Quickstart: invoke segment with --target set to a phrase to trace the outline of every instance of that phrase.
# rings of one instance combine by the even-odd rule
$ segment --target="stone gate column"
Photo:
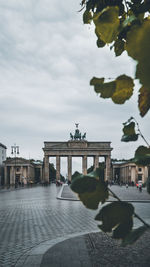
[[[68,156],[68,180],[71,181],[72,171],[72,156]]]
[[[11,186],[12,184],[15,185],[15,167],[13,166],[11,166],[10,171],[10,182]]]
[[[85,175],[87,174],[87,156],[83,156],[82,159],[82,174]]]
[[[7,170],[7,166],[5,166],[4,169],[4,185],[7,185],[7,174],[8,176]]]
[[[45,156],[44,159],[44,180],[45,182],[49,182],[49,156]]]
[[[94,156],[94,169],[95,171],[98,167],[99,169],[99,156]]]
[[[108,156],[106,156],[106,173],[105,180],[106,180],[110,181],[111,179],[111,159],[110,155]]]
[[[60,180],[60,156],[56,156],[56,180]]]
[[[20,182],[23,183],[23,166],[21,166],[21,170],[20,171],[21,173],[20,178]]]
[[[44,180],[43,179],[43,174],[42,165],[40,168],[40,181]]]

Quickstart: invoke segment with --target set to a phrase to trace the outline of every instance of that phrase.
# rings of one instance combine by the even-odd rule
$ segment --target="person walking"
[[[139,192],[142,192],[142,185],[140,183],[139,188]]]

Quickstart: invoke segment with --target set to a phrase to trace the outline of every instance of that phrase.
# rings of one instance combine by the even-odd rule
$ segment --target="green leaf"
[[[98,38],[97,43],[97,47],[101,48],[105,46],[107,44],[105,42]]]
[[[148,228],[146,226],[142,226],[136,229],[131,231],[122,241],[122,246],[130,245],[134,243],[135,241],[141,237]]]
[[[70,186],[73,191],[79,194],[81,193],[88,192],[92,192],[96,190],[96,185],[97,187],[98,182],[97,178],[91,177],[89,175],[85,176],[81,174],[76,177],[74,177],[73,182],[72,180],[71,186]]]
[[[134,135],[135,133],[135,122],[133,122],[129,123],[129,124],[124,126],[123,131],[124,135]]]
[[[150,89],[148,89],[143,86],[143,87],[140,88],[140,92],[138,101],[138,105],[140,112],[140,114],[143,118],[150,108]]]
[[[132,229],[133,225],[133,218],[131,217],[130,216],[127,220],[122,223],[120,223],[118,227],[113,231],[113,238],[117,239],[121,239],[120,238],[122,239],[125,238]]]
[[[108,197],[108,189],[106,184],[102,178],[100,178],[101,173],[101,169],[99,168],[92,172],[84,176],[85,175],[78,175],[75,177],[74,178],[71,184],[71,188],[74,192],[78,193],[78,195],[80,199],[87,208],[92,209],[97,209],[100,202],[104,203],[105,201]]]
[[[128,142],[133,141],[137,141],[138,139],[139,134],[134,134],[132,135],[123,135],[121,139],[122,142]]]
[[[147,191],[150,195],[150,177],[149,178],[148,176],[147,181],[146,183]]]
[[[96,93],[100,93],[100,97],[104,98],[108,98],[112,97],[115,91],[116,84],[115,81],[112,81],[112,82],[100,84],[99,85],[95,85],[95,89],[94,87]]]
[[[131,97],[133,93],[133,89],[134,85],[133,80],[131,77],[124,75],[119,76],[116,80],[116,89],[112,97],[113,102],[117,104],[122,104]]]
[[[95,220],[103,221],[101,225],[99,225],[99,228],[105,232],[111,232],[115,227],[115,230],[114,235],[118,237],[116,238],[121,238],[127,235],[129,231],[132,227],[131,228],[132,223],[131,222],[134,211],[134,207],[130,203],[124,202],[118,201],[120,202],[115,202],[108,205],[104,207],[100,210],[99,214],[96,215]],[[126,224],[124,223],[128,224],[127,229],[125,226],[125,229],[122,225]]]
[[[74,171],[76,172],[72,175],[71,179],[73,182],[73,178],[74,179],[81,175],[82,174],[77,171]]]
[[[94,77],[90,80],[90,85],[95,85],[93,86],[98,85],[105,83],[104,82],[104,78],[100,78]]]
[[[83,23],[86,24],[90,24],[92,20],[92,15],[90,11],[86,10],[85,11],[83,14]]]
[[[96,93],[100,93],[100,97],[105,98],[112,98],[113,101],[118,104],[123,104],[126,100],[130,98],[133,92],[133,88],[134,84],[132,78],[129,78],[131,77],[125,75],[120,75],[115,81],[107,82],[109,83],[104,83],[104,78],[99,78],[93,77],[90,82],[90,85],[94,85],[94,89]]]
[[[110,43],[115,40],[116,40],[119,29],[119,26],[120,22],[118,17],[119,15],[119,10],[117,6],[113,7],[108,7],[102,10],[102,12],[96,13],[93,18],[96,27],[96,31],[98,35],[98,37],[106,43]]]
[[[123,52],[125,49],[124,44],[125,46],[125,42],[123,40],[117,39],[114,45],[114,49],[115,53],[116,56],[120,56]]]
[[[105,182],[103,181],[99,181],[97,185],[96,186],[96,190],[92,192],[87,192],[80,194],[79,193],[79,197],[80,199],[87,208],[92,209],[94,210],[98,208],[100,202],[103,203],[108,199],[109,193],[108,195],[108,190]]]
[[[124,135],[122,136],[121,141],[126,142],[133,141],[137,141],[139,134],[136,134],[135,131],[135,122],[130,122],[132,117],[128,120],[128,124],[126,123],[124,124],[123,131]]]
[[[150,164],[150,148],[143,146],[139,146],[135,152],[134,160],[133,161],[138,165],[142,165],[146,166],[146,165]]]

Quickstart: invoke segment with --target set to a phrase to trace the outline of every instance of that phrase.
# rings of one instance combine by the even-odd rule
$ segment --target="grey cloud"
[[[1,142],[10,148],[13,142],[18,142],[21,147],[22,156],[28,156],[30,152],[31,157],[43,157],[42,147],[45,140],[68,140],[70,131],[74,131],[74,123],[79,121],[81,132],[87,132],[87,140],[111,141],[114,148],[112,155],[116,157],[130,157],[133,153],[135,145],[123,144],[120,142],[121,134],[121,124],[134,114],[139,121],[146,136],[149,135],[148,123],[149,119],[149,115],[141,120],[137,107],[137,94],[123,106],[113,104],[111,100],[104,100],[99,98],[89,84],[90,79],[94,76],[110,78],[114,78],[123,73],[134,76],[135,63],[129,59],[125,53],[119,58],[115,58],[109,48],[99,49],[96,46],[96,38],[93,32],[93,26],[83,26],[81,13],[77,13],[80,4],[74,1],[34,0],[1,0],[0,5],[0,23],[1,27],[0,34],[0,100]],[[137,90],[138,84],[135,85]]]

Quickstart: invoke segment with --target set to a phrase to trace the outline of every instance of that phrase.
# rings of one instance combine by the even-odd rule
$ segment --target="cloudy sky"
[[[146,138],[149,138],[149,132],[148,128],[150,115],[146,115],[143,119],[140,118],[137,106],[137,93],[124,105],[114,105],[111,100],[104,100],[98,97],[89,83],[90,79],[94,76],[100,77],[113,78],[125,73],[130,76],[134,76],[135,64],[125,53],[119,58],[115,58],[113,53],[108,47],[101,49],[96,48],[96,39],[92,26],[83,25],[82,20],[82,13],[77,12],[80,8],[80,1],[68,0],[63,1],[53,0],[0,0],[0,142],[8,146],[7,155],[10,156],[11,146],[15,143],[20,146],[20,156],[27,158],[43,159],[43,153],[42,149],[44,141],[67,141],[69,138],[69,133],[74,131],[75,127],[74,123],[80,123],[79,127],[82,132],[87,132],[87,141],[111,141],[113,149],[112,158],[129,158],[133,157],[134,151],[139,144],[144,144],[142,140],[134,143],[121,143],[120,140],[122,133],[122,122],[125,122],[130,116],[134,116],[138,120],[142,131]],[[137,92],[138,85],[138,81],[135,89]]]

